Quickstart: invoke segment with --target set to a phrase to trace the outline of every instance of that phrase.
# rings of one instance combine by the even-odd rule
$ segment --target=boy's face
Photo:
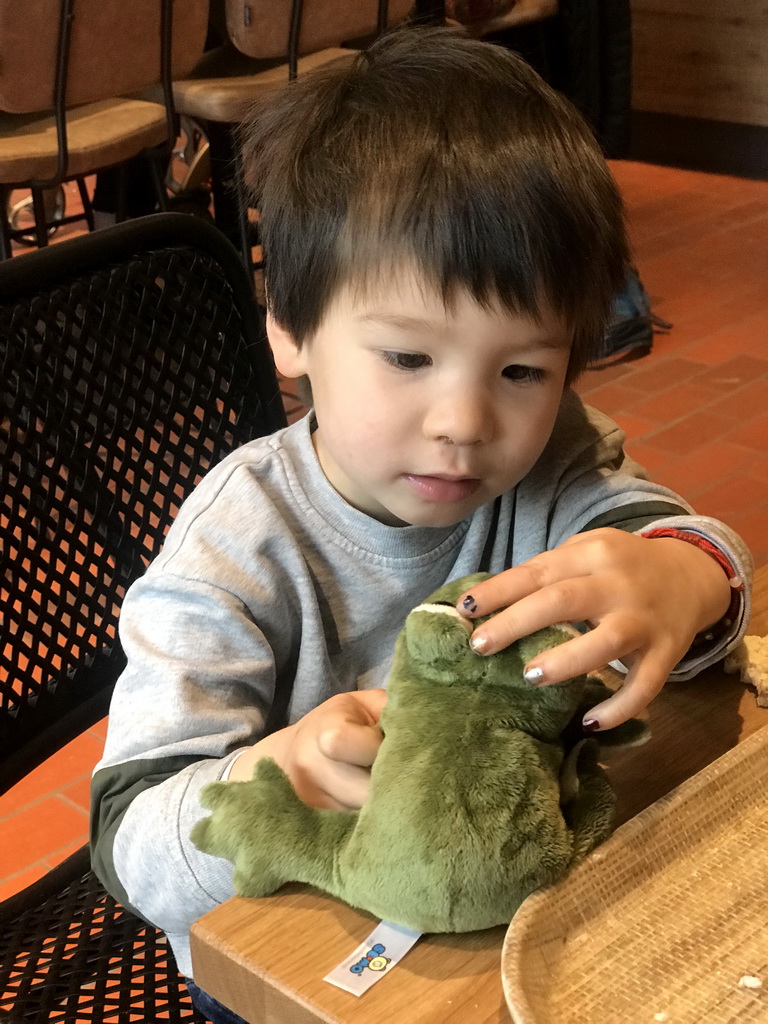
[[[289,377],[309,375],[318,425],[313,437],[318,459],[330,483],[352,506],[387,524],[441,526],[453,525],[521,480],[539,457],[550,436],[563,391],[570,353],[570,332],[549,312],[539,324],[496,307],[485,311],[465,291],[447,308],[439,295],[408,280],[393,288],[362,297],[345,290],[335,299],[318,331],[298,351],[290,336],[271,319],[268,327],[279,371]]]

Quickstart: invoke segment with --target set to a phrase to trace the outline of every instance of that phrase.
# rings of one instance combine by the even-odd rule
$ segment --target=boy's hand
[[[386,702],[386,690],[370,689],[335,695],[309,712],[295,724],[269,736],[242,753],[234,764],[229,776],[230,780],[250,779],[256,761],[265,756],[272,757],[287,774],[300,798],[312,807],[340,810],[354,810],[360,808],[367,797],[370,778],[370,770],[383,738],[379,724],[380,714]]]
[[[590,730],[613,728],[642,711],[660,691],[672,669],[687,652],[696,634],[721,619],[730,605],[730,586],[722,568],[713,558],[690,543],[672,538],[647,539],[615,529],[604,528],[573,536],[562,545],[479,584],[457,601],[458,611],[471,618],[504,609],[476,629],[471,642],[478,653],[491,654],[530,632],[560,622],[589,622],[592,630],[536,657],[525,668],[532,685],[547,685],[600,668],[618,658],[630,667],[623,687],[612,697],[590,711],[584,726]]]

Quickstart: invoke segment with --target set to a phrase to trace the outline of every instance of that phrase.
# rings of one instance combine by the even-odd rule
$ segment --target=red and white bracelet
[[[729,630],[733,626],[741,604],[741,594],[744,589],[744,583],[738,575],[730,560],[721,549],[700,534],[671,527],[659,527],[640,534],[647,539],[664,538],[677,539],[694,545],[715,559],[726,574],[731,590],[731,598],[729,607],[722,619],[695,638],[694,643],[708,642],[714,639],[717,632]]]

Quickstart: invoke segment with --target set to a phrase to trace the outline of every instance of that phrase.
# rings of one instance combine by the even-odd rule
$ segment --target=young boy
[[[583,406],[568,388],[600,343],[609,302],[622,282],[627,253],[620,198],[598,149],[580,116],[511,52],[446,31],[409,29],[382,39],[368,52],[287,86],[245,126],[244,165],[262,219],[271,342],[280,372],[310,381],[314,411],[292,427],[244,446],[214,469],[185,504],[160,556],[125,598],[120,627],[128,664],[115,692],[105,753],[94,777],[94,864],[115,897],[167,932],[182,972],[190,974],[188,926],[232,893],[231,865],[197,851],[187,837],[201,815],[198,791],[211,780],[249,778],[256,760],[270,755],[285,769],[303,799],[316,806],[353,809],[362,805],[381,736],[378,724],[393,644],[408,611],[443,582],[483,568],[496,575],[458,602],[466,616],[501,611],[475,632],[475,648],[484,655],[537,628],[564,619],[593,627],[527,666],[531,685],[552,683],[620,658],[630,666],[625,687],[589,715],[586,729],[611,727],[644,708],[671,674],[682,679],[723,656],[741,635],[746,617],[750,559],[739,539],[719,522],[694,516],[685,502],[645,477],[622,452],[623,435],[613,423]]]

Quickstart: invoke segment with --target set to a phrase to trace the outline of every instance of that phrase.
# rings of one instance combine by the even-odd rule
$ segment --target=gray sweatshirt
[[[731,631],[684,660],[674,674],[682,680],[722,657],[743,635],[749,611],[750,556],[739,538],[718,521],[698,517],[672,492],[645,479],[642,470],[623,455],[621,430],[568,393],[549,442],[535,466],[517,487],[451,527],[387,526],[350,507],[325,480],[312,447],[310,416],[273,435],[244,445],[211,471],[181,508],[160,555],[125,596],[119,635],[128,660],[112,699],[105,752],[93,778],[92,850],[95,871],[118,900],[167,933],[182,973],[191,974],[188,933],[191,922],[233,894],[231,864],[198,851],[189,841],[190,828],[205,813],[197,798],[202,786],[223,776],[238,753],[270,732],[292,723],[335,693],[385,685],[395,640],[407,613],[440,585],[481,568],[496,573],[556,546],[578,531],[608,525],[636,531],[663,523],[701,532],[725,552],[746,584],[739,616]]]

